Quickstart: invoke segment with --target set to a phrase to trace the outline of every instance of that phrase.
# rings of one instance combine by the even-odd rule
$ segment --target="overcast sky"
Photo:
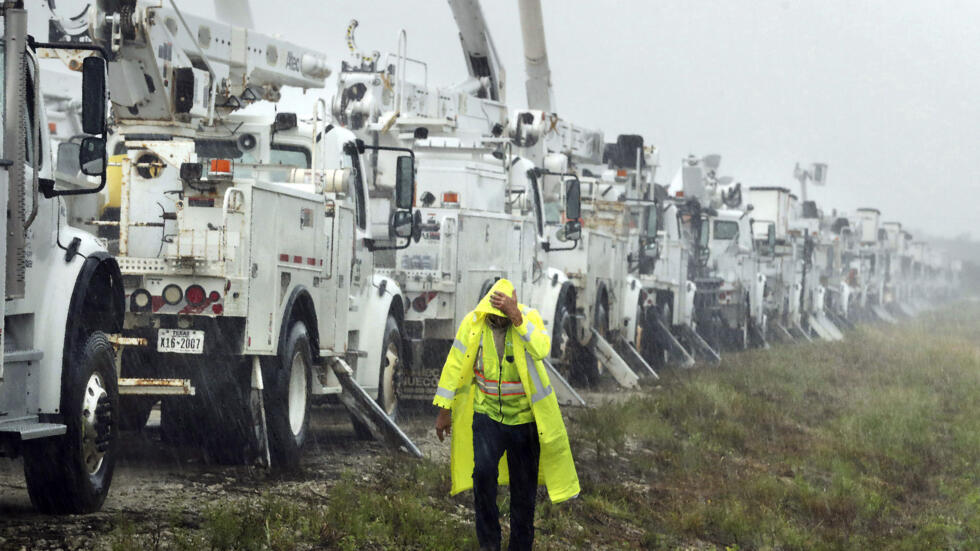
[[[972,231],[976,223],[978,170],[973,166],[980,148],[980,31],[980,2],[967,0],[636,0],[626,1],[542,0],[557,112],[570,121],[604,130],[609,142],[619,133],[639,133],[661,150],[660,183],[668,183],[685,155],[721,153],[723,172],[749,185],[781,185],[798,189],[791,172],[796,161],[829,163],[829,185],[810,194],[827,210],[875,206],[887,218],[946,237]],[[343,33],[351,18],[359,19],[356,41],[362,50],[395,51],[398,30],[407,30],[409,55],[429,62],[429,84],[448,85],[466,77],[455,25],[445,0],[251,0],[258,29],[325,52],[336,69],[347,56]],[[508,102],[515,108],[525,104],[522,50],[516,0],[484,0],[483,7],[508,76]],[[210,0],[178,0],[179,6],[199,15],[215,15]],[[334,93],[332,79],[324,95]]]

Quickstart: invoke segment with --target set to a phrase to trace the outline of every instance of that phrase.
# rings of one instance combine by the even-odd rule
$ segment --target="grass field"
[[[569,409],[566,413],[583,492],[579,498],[554,507],[539,498],[537,543],[539,548],[840,549],[967,549],[980,547],[980,309],[971,303],[892,326],[869,326],[848,334],[846,342],[801,344],[728,356],[720,367],[665,373],[662,382],[643,393],[588,409]],[[246,549],[338,548],[343,549],[466,549],[475,547],[469,492],[451,499],[446,461],[408,460],[401,456],[382,461],[369,472],[348,473],[320,499],[302,501],[269,495],[259,500],[238,501],[211,508],[198,530],[176,533],[171,544],[179,548]],[[125,549],[133,543],[122,523],[113,535],[116,548]]]

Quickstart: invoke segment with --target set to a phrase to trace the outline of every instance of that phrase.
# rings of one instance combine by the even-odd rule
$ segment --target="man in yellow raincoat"
[[[580,490],[567,435],[555,395],[542,361],[550,354],[551,340],[537,311],[519,303],[512,283],[501,278],[461,323],[442,371],[434,402],[441,409],[436,421],[436,431],[441,441],[446,433],[451,435],[451,457],[452,495],[473,487],[477,537],[482,549],[500,549],[501,537],[496,495],[498,483],[511,485],[511,533],[509,550],[530,549],[533,543],[535,498],[538,482],[545,483],[552,502],[557,503],[575,497]]]

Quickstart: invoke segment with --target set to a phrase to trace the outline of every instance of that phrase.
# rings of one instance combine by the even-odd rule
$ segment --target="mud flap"
[[[550,360],[544,359],[543,363],[548,373],[551,384],[555,391],[557,399],[560,405],[581,406],[588,406],[585,401],[559,372],[555,369]]]
[[[597,358],[612,375],[620,385],[625,388],[633,388],[637,386],[639,378],[626,362],[619,355],[608,341],[601,336],[596,329],[592,329],[592,339],[594,343],[593,348]]]
[[[651,376],[656,380],[660,380],[659,376],[655,371],[630,342],[621,341],[619,349],[622,353],[621,356],[636,372]]]
[[[341,358],[332,358],[331,366],[343,389],[339,397],[341,401],[351,414],[368,427],[375,439],[386,443],[393,448],[402,449],[417,457],[423,457],[422,453],[407,435],[388,416],[375,401],[353,378],[353,371]]]
[[[712,363],[719,364],[721,360],[720,354],[712,348],[696,330],[690,326],[684,325],[682,330],[690,343],[693,345],[695,353],[701,356]]]
[[[673,354],[681,360],[680,362],[683,367],[693,367],[695,363],[694,359],[691,355],[681,344],[658,316],[655,321],[655,326],[658,331],[658,338],[661,338],[668,346]]]
[[[885,308],[879,305],[872,305],[871,309],[877,317],[878,316],[881,320],[891,324],[897,324],[898,322],[895,317],[890,314]]]
[[[259,356],[253,356],[252,361],[251,380],[249,398],[249,411],[252,417],[252,424],[257,450],[257,463],[261,466],[267,468],[271,466],[271,459],[263,395],[264,386]]]

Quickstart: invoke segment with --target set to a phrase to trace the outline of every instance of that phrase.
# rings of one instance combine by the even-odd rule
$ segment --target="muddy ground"
[[[327,495],[331,486],[346,472],[356,472],[359,467],[372,464],[394,451],[377,442],[356,440],[347,412],[341,406],[320,406],[313,409],[311,439],[299,471],[286,475],[274,474],[259,468],[209,465],[199,450],[178,447],[161,442],[156,411],[142,432],[123,432],[121,440],[121,452],[108,497],[101,512],[89,515],[53,517],[37,514],[32,508],[24,481],[21,460],[0,460],[0,549],[58,549],[67,550],[108,548],[112,531],[127,523],[126,529],[150,534],[167,530],[169,526],[197,527],[206,508],[215,502],[270,493],[279,496],[308,498]],[[433,431],[434,412],[431,407],[417,407],[401,414],[400,425],[427,457],[448,459],[448,443],[440,444]]]

